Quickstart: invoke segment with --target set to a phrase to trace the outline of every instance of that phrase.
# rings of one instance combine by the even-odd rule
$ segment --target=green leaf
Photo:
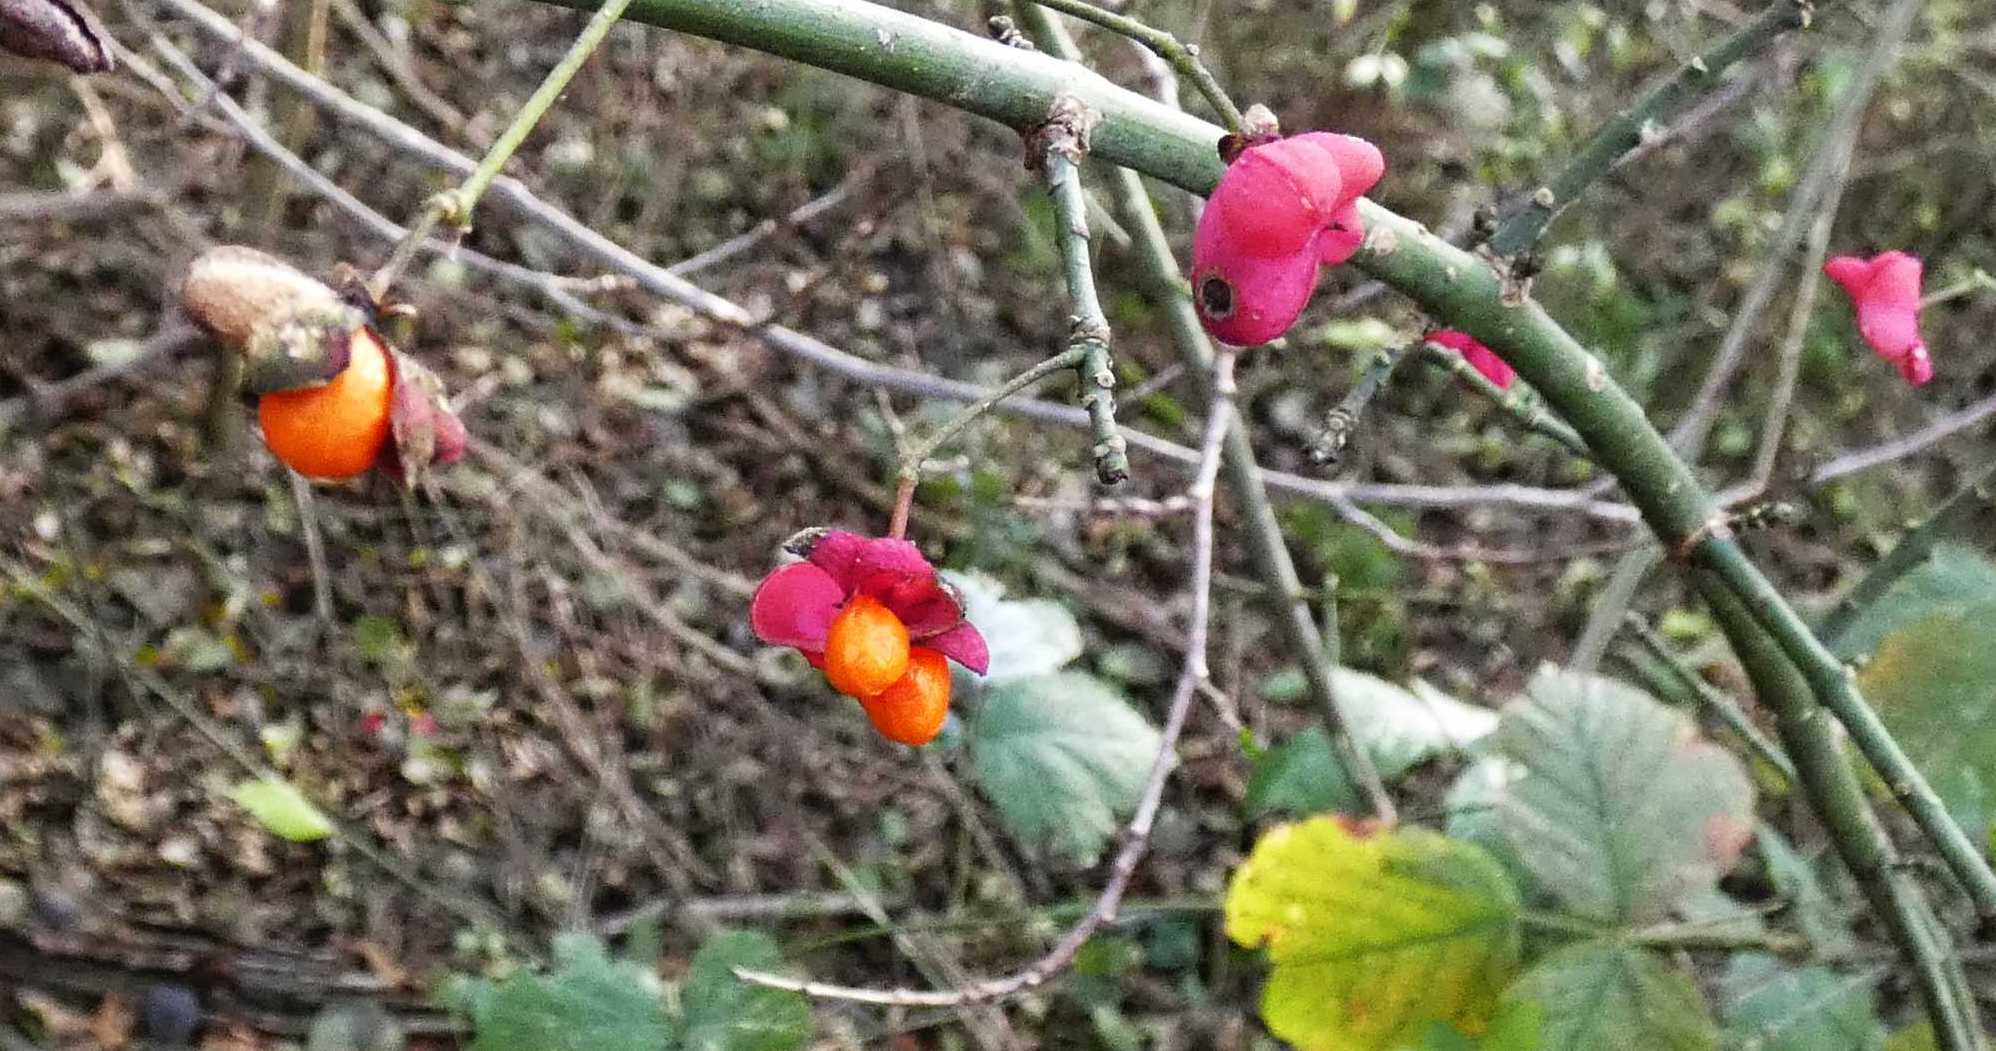
[[[655,989],[655,980],[645,967],[611,958],[602,943],[586,933],[560,936],[555,942],[556,968],[545,976],[521,970],[497,983],[474,979],[457,982],[446,996],[454,1007],[468,1016],[475,1032],[471,1051],[663,1051],[676,1046],[676,1032]]]
[[[1988,825],[1987,798],[1996,783],[1996,646],[1965,644],[1971,640],[1989,640],[1996,631],[1996,602],[1961,610],[1942,610],[1906,624],[1885,636],[1859,675],[1859,686],[1897,740],[1958,818],[1971,827]]]
[[[683,997],[685,1032],[683,1046],[689,1051],[791,1051],[804,1045],[812,1032],[809,1004],[802,994],[746,984],[732,973],[735,967],[764,971],[778,970],[784,962],[778,945],[766,935],[754,932],[725,932],[710,938],[695,956]]]
[[[1120,818],[1134,809],[1160,742],[1160,733],[1103,681],[1081,673],[1059,673],[999,683],[986,694],[970,729],[969,745],[976,780],[1013,834],[1030,843],[1048,845],[1082,863],[1092,863],[1117,828]]]
[[[1604,678],[1548,670],[1533,678],[1526,700],[1506,710],[1497,737],[1498,750],[1525,769],[1525,776],[1508,785],[1499,809],[1507,838],[1531,872],[1574,913],[1590,918],[1634,924],[1655,920],[1689,893],[1709,888],[1735,863],[1754,826],[1752,784],[1738,760],[1718,747],[1695,738],[1691,721],[1633,688]]]
[[[1262,1016],[1271,1031],[1303,1051],[1381,1051],[1419,1042],[1434,1022],[1448,1022],[1466,1032],[1479,1032],[1491,1019],[1501,990],[1516,971],[1519,949],[1519,897],[1499,865],[1480,849],[1419,828],[1353,832],[1341,819],[1321,817],[1267,831],[1231,879],[1224,907],[1227,934],[1238,944],[1266,949],[1272,968],[1262,999]]]
[[[982,574],[950,572],[945,576],[962,594],[966,617],[981,631],[990,649],[990,668],[981,681],[987,686],[1001,681],[1055,672],[1082,655],[1084,645],[1080,627],[1072,613],[1058,602],[1046,599],[1004,600],[1002,583]]]
[[[248,780],[238,783],[231,792],[230,798],[247,811],[268,831],[292,842],[311,842],[323,839],[332,834],[334,827],[328,817],[293,785],[281,779],[268,778]]]
[[[1876,1014],[1872,991],[1873,976],[1842,976],[1822,966],[1792,968],[1765,954],[1747,953],[1733,958],[1722,983],[1729,990],[1729,1004],[1723,1011],[1729,1046],[1745,1051],[1882,1051],[1886,1034]]]
[[[1458,753],[1494,730],[1499,720],[1495,712],[1463,703],[1418,680],[1407,689],[1365,673],[1339,667],[1332,676],[1340,702],[1382,777],[1392,779],[1435,756]],[[1280,811],[1299,814],[1349,810],[1359,802],[1359,793],[1333,751],[1322,727],[1312,727],[1278,745],[1254,765],[1245,801],[1250,817]]]
[[[1862,610],[1835,638],[1828,640],[1837,656],[1849,660],[1873,654],[1886,637],[1941,612],[1957,613],[1996,602],[1996,563],[1971,548],[1940,542],[1925,561],[1909,571],[1870,606]]]
[[[1824,886],[1817,869],[1794,849],[1780,832],[1764,822],[1755,833],[1769,881],[1786,901],[1798,927],[1816,952],[1830,959],[1847,955],[1857,948],[1856,941],[1837,901]]]
[[[1719,1033],[1693,980],[1645,949],[1605,942],[1591,942],[1562,948],[1533,967],[1505,994],[1508,1001],[1538,1004],[1543,1022],[1542,1051],[1601,1051],[1605,1049],[1640,1048],[1644,1051],[1712,1051],[1719,1047]]]

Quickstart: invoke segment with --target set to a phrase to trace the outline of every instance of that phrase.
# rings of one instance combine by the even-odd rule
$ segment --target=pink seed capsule
[[[1192,276],[1195,304],[1208,332],[1225,343],[1247,347],[1276,339],[1293,324],[1316,288],[1319,265],[1342,263],[1355,253],[1364,237],[1355,200],[1377,182],[1384,170],[1383,158],[1371,144],[1351,136],[1317,131],[1245,149],[1222,176],[1195,231]]]
[[[1890,250],[1867,261],[1854,257],[1835,257],[1824,264],[1824,272],[1848,294],[1855,306],[1860,337],[1880,356],[1896,366],[1906,380],[1917,387],[1933,379],[1934,365],[1918,329],[1923,266],[1919,259],[1904,252]]]

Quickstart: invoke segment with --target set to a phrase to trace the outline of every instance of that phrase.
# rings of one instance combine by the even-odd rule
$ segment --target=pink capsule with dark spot
[[[1356,203],[1384,174],[1384,158],[1373,144],[1354,136],[1315,131],[1250,147],[1234,160],[1213,191],[1195,233],[1191,280],[1197,310],[1209,334],[1230,345],[1249,346],[1270,342],[1292,326],[1315,291],[1320,266],[1342,264],[1357,251],[1365,236]]]

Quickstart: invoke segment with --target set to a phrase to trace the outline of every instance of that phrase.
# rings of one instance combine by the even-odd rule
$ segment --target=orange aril
[[[351,338],[349,364],[322,387],[264,394],[259,403],[259,417],[267,446],[279,460],[305,476],[326,479],[349,478],[363,473],[375,465],[389,436],[393,371],[386,350],[369,330],[357,329]]]
[[[946,658],[939,651],[917,646],[911,652],[906,671],[900,679],[876,695],[862,698],[862,705],[874,727],[885,738],[908,745],[923,745],[934,739],[946,720],[951,687],[951,677]]]
[[[909,634],[903,622],[881,602],[867,595],[854,597],[834,619],[828,631],[823,657],[825,674],[831,685],[842,693],[861,698],[869,697],[886,689],[902,677],[909,667]]]

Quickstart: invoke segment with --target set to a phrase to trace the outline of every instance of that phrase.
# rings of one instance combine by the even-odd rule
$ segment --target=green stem
[[[1785,653],[1815,692],[1819,702],[1836,714],[1856,746],[1884,780],[1889,790],[1925,832],[1970,898],[1985,929],[1996,924],[1996,875],[1972,838],[1957,823],[1938,796],[1857,689],[1854,672],[1831,653],[1734,543],[1706,546],[1702,563],[1721,579]]]
[[[1061,353],[1042,361],[1013,377],[986,397],[966,407],[925,439],[910,446],[901,459],[899,477],[919,479],[924,463],[974,421],[986,414],[1007,398],[1057,372],[1080,366],[1085,356],[1083,348],[1071,347]]]
[[[1881,599],[1899,579],[1929,558],[1938,542],[1950,536],[1968,532],[1968,527],[1983,520],[1996,511],[1996,464],[1991,464],[1918,526],[1904,536],[1888,555],[1876,564],[1868,574],[1843,597],[1821,623],[1818,633],[1831,647],[1838,646],[1859,614]]]
[[[1905,955],[1941,1045],[1951,1051],[1977,1051],[1984,1046],[1956,956],[1940,935],[1940,928],[1910,872],[1901,865],[1837,739],[1835,730],[1811,698],[1811,686],[1726,581],[1711,573],[1693,574],[1752,681],[1761,703],[1776,713],[1778,731],[1796,764],[1798,781],[1850,873]]]
[[[1040,5],[1091,23],[1129,38],[1157,54],[1180,76],[1190,81],[1220,117],[1223,125],[1233,134],[1244,134],[1245,118],[1193,50],[1170,33],[1081,0],[1036,0]]]
[[[1531,397],[1528,388],[1517,385],[1507,392],[1477,370],[1457,351],[1432,343],[1423,343],[1427,358],[1445,368],[1463,383],[1489,399],[1502,411],[1528,430],[1548,438],[1580,458],[1589,458],[1589,453],[1584,442],[1573,429],[1546,411],[1540,401]]]
[[[447,220],[460,230],[467,230],[480,199],[522,143],[564,93],[568,85],[623,16],[633,0],[604,0],[566,53],[459,187],[433,198],[395,247],[388,261],[369,279],[368,288],[376,300],[383,299],[440,223]]]
[[[1788,783],[1794,784],[1798,778],[1794,764],[1776,743],[1769,739],[1731,699],[1689,668],[1656,631],[1639,614],[1631,612],[1624,619],[1625,627],[1649,653],[1670,670],[1673,676],[1732,731],[1746,743],[1761,760],[1780,772]]]
[[[1996,291],[1996,277],[1979,268],[1973,271],[1968,278],[1950,287],[1928,294],[1922,298],[1920,305],[1923,309],[1948,302],[1981,291]]]
[[[1618,159],[1641,144],[1719,84],[1722,72],[1743,58],[1756,53],[1789,30],[1809,25],[1815,7],[1811,0],[1775,0],[1761,15],[1726,39],[1685,63],[1676,74],[1599,129],[1562,171],[1532,195],[1521,210],[1504,222],[1490,238],[1490,250],[1500,256],[1513,256],[1535,244],[1548,224],[1589,186],[1612,169]]]
[[[1232,413],[1222,449],[1222,462],[1256,569],[1275,598],[1278,627],[1293,659],[1303,668],[1336,756],[1359,788],[1371,814],[1391,822],[1396,816],[1395,806],[1369,754],[1359,745],[1330,673],[1338,662],[1334,638],[1318,634],[1307,594],[1282,535],[1280,523],[1263,481],[1246,425],[1238,412]],[[1174,348],[1208,400],[1214,395],[1216,356],[1190,300],[1190,292],[1141,176],[1126,166],[1111,171],[1111,189],[1132,239],[1143,276],[1164,313]],[[1063,26],[1035,3],[1017,3],[1020,19],[1047,53],[1071,61],[1079,55]],[[1103,142],[1098,127],[1094,143]]]
[[[1055,206],[1056,233],[1072,307],[1070,350],[1079,352],[1080,403],[1090,416],[1097,476],[1103,485],[1115,485],[1130,477],[1126,441],[1116,429],[1114,390],[1116,379],[1110,355],[1111,331],[1102,308],[1093,272],[1092,253],[1093,243],[1087,218],[1087,197],[1081,183],[1079,163],[1087,147],[1087,126],[1092,118],[1081,101],[1065,97],[1056,100],[1044,127],[1045,147],[1042,163]]]
[[[1320,432],[1312,438],[1307,448],[1310,459],[1319,466],[1337,463],[1357,429],[1371,401],[1382,390],[1410,349],[1408,344],[1381,349],[1373,356],[1345,397],[1327,413]]]

